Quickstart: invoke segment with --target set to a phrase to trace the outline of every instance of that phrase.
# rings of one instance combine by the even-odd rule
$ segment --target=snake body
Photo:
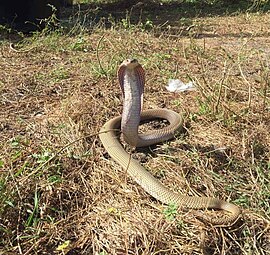
[[[146,170],[139,162],[131,157],[123,148],[119,140],[119,129],[121,128],[124,140],[133,147],[140,147],[147,146],[158,143],[173,138],[176,131],[182,129],[183,119],[179,114],[173,111],[166,109],[154,109],[141,111],[143,94],[145,79],[144,71],[138,61],[128,59],[121,64],[118,71],[118,77],[121,88],[123,92],[124,98],[123,114],[110,120],[104,124],[100,131],[99,136],[102,143],[109,155],[124,168],[131,177],[147,192],[155,198],[165,204],[175,204],[181,208],[194,209],[221,209],[230,213],[223,217],[217,217],[207,216],[199,213],[199,217],[215,225],[230,225],[236,221],[241,213],[240,208],[228,202],[214,198],[204,197],[199,197],[187,196],[173,192],[166,187]],[[146,132],[145,134],[138,134],[138,128],[140,121],[158,119],[167,119],[170,124],[163,129]]]

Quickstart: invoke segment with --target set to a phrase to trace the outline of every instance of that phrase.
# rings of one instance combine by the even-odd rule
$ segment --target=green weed
[[[69,74],[68,70],[65,69],[65,67],[61,66],[59,67],[58,67],[53,70],[52,71],[49,76],[56,82],[58,82],[62,80],[64,80],[68,78],[69,78]]]
[[[37,186],[34,193],[34,203],[32,208],[31,209],[27,209],[27,212],[29,215],[25,223],[25,226],[28,227],[38,226],[37,225],[40,219],[39,216],[39,197],[37,189]]]
[[[75,42],[71,45],[71,49],[75,51],[81,51],[86,52],[87,50],[87,40],[86,42],[85,38],[81,37],[77,37],[79,38],[76,38]]]
[[[199,106],[197,114],[200,115],[207,115],[211,113],[212,112],[211,109],[210,101],[208,100],[202,100],[202,99],[198,97],[196,98],[198,103],[199,103]]]
[[[14,205],[10,197],[9,198],[8,188],[7,190],[8,177],[2,176],[0,180],[0,209],[0,213],[4,211],[6,205],[8,205],[12,207],[14,207]]]
[[[45,150],[43,153],[39,154],[36,153],[32,154],[32,157],[36,159],[36,162],[40,164],[44,164],[46,162],[51,158],[52,154],[51,152]]]
[[[166,209],[163,212],[164,215],[167,220],[171,221],[175,219],[177,214],[178,206],[175,204],[171,204],[169,205],[168,205]]]

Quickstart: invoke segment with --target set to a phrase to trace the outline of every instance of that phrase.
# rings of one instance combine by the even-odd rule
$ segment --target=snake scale
[[[125,151],[120,142],[119,137],[119,129],[121,128],[124,140],[133,147],[140,147],[147,146],[165,141],[174,137],[175,132],[181,129],[183,124],[182,116],[175,112],[167,109],[154,109],[141,111],[142,107],[143,95],[145,80],[145,74],[143,69],[136,59],[126,59],[120,66],[118,70],[118,78],[123,94],[124,100],[122,117],[120,116],[114,118],[105,123],[101,129],[99,135],[101,142],[110,156],[123,167],[132,178],[147,192],[155,198],[165,204],[174,204],[181,208],[192,209],[217,209],[227,211],[226,215],[222,217],[198,213],[200,218],[209,222],[214,225],[230,225],[237,221],[241,213],[240,208],[228,202],[214,198],[206,197],[200,197],[188,196],[172,192],[145,169],[138,161],[134,159]],[[138,134],[138,128],[141,121],[150,120],[155,119],[168,119],[169,125],[161,129],[147,132],[143,134]]]

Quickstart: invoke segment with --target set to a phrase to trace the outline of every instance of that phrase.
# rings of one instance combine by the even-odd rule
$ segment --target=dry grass
[[[269,35],[270,14],[240,14],[236,16],[209,18],[197,18],[189,34],[185,36],[170,35],[170,31],[154,27],[146,33],[144,26],[114,23],[109,30],[100,25],[93,27],[90,33],[77,23],[70,34],[58,30],[49,34],[39,33],[23,40],[19,47],[32,49],[28,52],[18,53],[9,49],[9,40],[1,41],[0,84],[1,97],[0,124],[0,254],[211,254],[269,254],[270,246],[270,174],[269,146],[270,142]],[[129,56],[136,57],[145,66],[147,77],[145,96],[145,108],[165,107],[184,114],[187,133],[165,144],[140,152],[139,157],[143,159],[143,165],[171,189],[185,194],[213,196],[234,202],[243,208],[243,216],[236,225],[226,228],[215,228],[196,219],[191,211],[177,211],[172,207],[167,207],[154,200],[129,178],[121,168],[109,158],[96,135],[104,122],[121,113],[121,95],[117,83],[115,72],[119,63]],[[191,93],[173,94],[164,89],[168,79],[177,77],[187,82],[190,78],[195,81],[199,89]]]

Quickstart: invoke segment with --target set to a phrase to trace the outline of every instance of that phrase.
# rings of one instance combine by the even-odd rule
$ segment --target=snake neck
[[[142,94],[139,87],[136,75],[133,69],[126,69],[124,76],[124,85],[125,83],[124,92],[123,112],[122,114],[121,129],[123,136],[124,140],[129,144],[136,147],[138,142],[138,128],[140,121],[140,116],[142,104],[141,99]]]

